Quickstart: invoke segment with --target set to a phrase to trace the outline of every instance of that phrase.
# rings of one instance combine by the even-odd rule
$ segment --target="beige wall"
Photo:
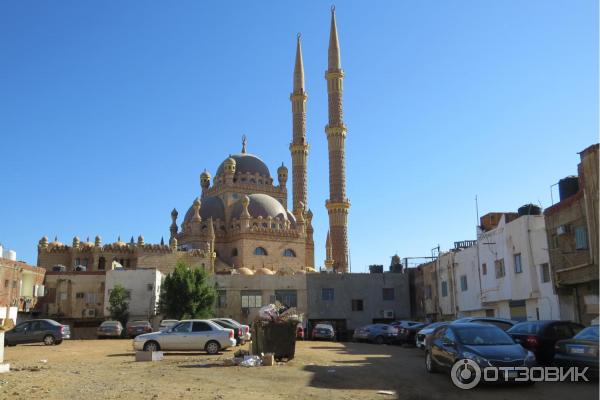
[[[104,300],[105,274],[101,272],[93,273],[79,272],[65,273],[47,272],[45,284],[46,282],[47,295],[44,299],[43,313],[51,317],[53,316],[67,318],[94,318],[84,314],[84,310],[91,309],[96,309],[95,318],[102,318],[104,314],[103,310]],[[78,296],[78,292],[84,294]]]

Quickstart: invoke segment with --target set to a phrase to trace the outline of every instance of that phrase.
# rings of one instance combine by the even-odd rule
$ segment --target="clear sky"
[[[266,160],[273,176],[282,161],[292,169],[288,147],[291,137],[291,93],[296,34],[302,32],[308,106],[309,176],[309,205],[314,214],[316,265],[322,265],[328,221],[324,203],[328,196],[327,145],[324,131],[327,115],[325,72],[331,2],[267,1],[256,2],[182,1],[75,1],[2,1],[0,11],[0,244],[17,251],[18,258],[36,264],[38,241],[44,234],[70,245],[73,237],[102,236],[104,243],[144,234],[147,243],[169,238],[170,211],[175,206],[182,216],[199,192],[199,173],[206,167],[211,174],[228,154],[240,151],[242,134],[248,135],[248,150]],[[343,68],[345,72],[344,114],[347,127],[347,191],[352,205],[348,221],[352,271],[365,271],[370,263],[389,265],[391,255],[426,256],[438,244],[446,250],[456,241],[475,238],[475,195],[479,197],[479,212],[514,211],[526,202],[550,206],[550,186],[566,175],[575,174],[580,151],[598,140],[598,4],[596,0],[417,1],[336,1]]]

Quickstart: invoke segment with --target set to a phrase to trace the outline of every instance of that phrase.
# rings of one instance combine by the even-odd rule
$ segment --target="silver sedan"
[[[133,341],[133,349],[139,351],[193,351],[204,350],[210,354],[215,354],[222,350],[236,345],[233,330],[220,327],[220,326],[209,320],[194,320],[182,320],[170,328],[164,331],[150,333],[137,336]]]

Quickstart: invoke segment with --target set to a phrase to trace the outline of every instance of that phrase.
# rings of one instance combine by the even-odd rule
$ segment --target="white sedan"
[[[168,329],[164,331],[150,333],[137,336],[133,341],[133,348],[137,351],[193,351],[204,350],[210,354],[215,354],[222,350],[236,345],[233,330],[220,327],[220,326],[209,320],[183,320]]]

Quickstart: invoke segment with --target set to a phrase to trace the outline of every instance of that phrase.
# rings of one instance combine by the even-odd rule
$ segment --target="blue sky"
[[[0,6],[0,133],[2,153],[0,167],[0,244],[17,251],[18,258],[36,264],[38,240],[45,234],[69,244],[75,234],[82,239],[100,234],[105,243],[143,234],[149,243],[168,238],[171,208],[176,207],[183,215],[199,191],[198,174],[206,167],[212,174],[227,155],[239,151],[242,133],[248,136],[248,150],[264,159],[274,176],[281,161],[290,167],[291,113],[290,101],[296,32],[302,32],[308,104],[309,178],[309,204],[314,213],[316,264],[322,265],[328,221],[324,203],[328,196],[327,147],[324,131],[327,115],[325,71],[327,59],[330,2],[267,1],[259,2],[205,2],[79,1],[4,1]],[[411,1],[377,2],[336,1],[345,82],[344,107],[347,136],[347,189],[352,205],[348,222],[352,271],[365,271],[369,264],[387,264],[396,251],[401,257],[426,256],[439,243],[443,249],[475,236],[475,195],[479,197],[480,215],[490,211],[513,211],[527,202],[550,206],[550,186],[566,175],[575,174],[579,151],[598,140],[598,5],[596,1]]]

